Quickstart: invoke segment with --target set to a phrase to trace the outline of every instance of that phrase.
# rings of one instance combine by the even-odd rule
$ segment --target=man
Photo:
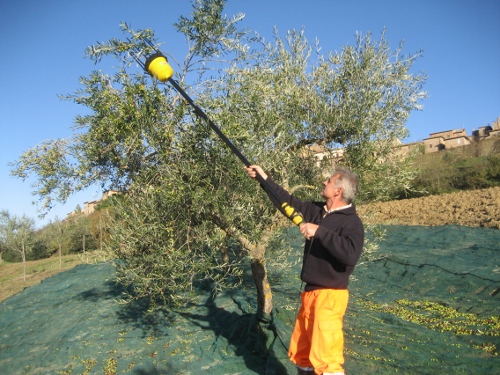
[[[340,375],[345,374],[343,367],[344,357],[343,319],[348,303],[348,281],[361,254],[364,240],[364,228],[353,203],[358,190],[358,176],[346,168],[336,168],[328,179],[323,182],[322,196],[326,202],[307,202],[297,199],[269,178],[260,166],[253,165],[245,168],[250,177],[255,178],[258,172],[283,201],[277,202],[270,194],[270,198],[278,208],[284,201],[303,215],[304,221],[298,228],[306,240],[304,250],[301,279],[306,284],[301,296],[302,302],[291,339],[288,355],[292,362],[296,364],[299,375],[328,374]]]

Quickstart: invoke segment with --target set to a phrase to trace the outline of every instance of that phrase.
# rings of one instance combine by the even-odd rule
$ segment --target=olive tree
[[[273,309],[271,288],[265,262],[285,255],[276,233],[290,223],[271,205],[265,193],[244,172],[241,163],[172,87],[157,81],[136,68],[135,59],[143,59],[155,51],[149,42],[156,43],[153,30],[134,31],[124,24],[122,28],[129,36],[123,40],[115,39],[89,47],[85,53],[97,63],[105,56],[112,56],[121,63],[119,71],[112,76],[98,72],[80,80],[84,88],[64,97],[90,109],[90,114],[77,117],[73,138],[49,141],[26,151],[14,165],[13,173],[22,178],[34,174],[37,178],[36,191],[47,209],[57,200],[63,201],[72,193],[99,181],[105,189],[119,190],[123,193],[113,209],[108,248],[116,255],[119,281],[134,288],[131,296],[175,302],[184,300],[195,286],[208,285],[215,290],[237,284],[245,260],[249,258],[256,287],[259,312],[269,314]],[[186,36],[188,53],[180,62],[170,56],[170,62],[176,72],[174,78],[250,160],[263,166],[271,177],[304,200],[318,198],[321,171],[329,166],[318,162],[308,150],[311,145],[344,149],[342,163],[357,171],[362,179],[360,200],[386,199],[408,185],[413,177],[410,165],[390,154],[394,142],[408,135],[405,123],[411,111],[419,110],[425,76],[410,73],[413,63],[420,55],[402,56],[402,44],[393,52],[383,35],[375,42],[370,34],[357,36],[354,46],[345,46],[340,53],[320,54],[319,41],[311,46],[303,31],[289,31],[283,39],[276,30],[273,42],[266,42],[257,35],[250,36],[236,28],[242,14],[229,19],[222,15],[224,1],[205,1],[194,2],[191,18],[181,17],[175,27]],[[271,255],[270,250],[282,248]]]
[[[60,220],[56,216],[56,218],[52,220],[40,230],[44,238],[46,243],[47,243],[48,249],[51,254],[57,253],[59,260],[59,267],[62,268],[62,255],[65,232],[67,224]]]
[[[33,219],[28,217],[25,215],[19,216],[10,214],[7,210],[2,210],[0,213],[0,240],[7,251],[11,253],[18,253],[23,264],[23,277],[26,282],[26,263],[27,257],[33,253],[35,249],[45,246],[36,238],[35,231],[35,223]]]

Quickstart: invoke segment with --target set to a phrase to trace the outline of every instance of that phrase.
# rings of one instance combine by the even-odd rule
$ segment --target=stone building
[[[94,212],[98,204],[105,200],[106,199],[120,192],[112,190],[108,190],[103,193],[101,199],[92,201],[84,202],[84,206],[82,211],[84,215],[89,215]]]
[[[500,136],[500,117],[498,117],[496,121],[495,121],[490,125],[484,126],[472,131],[472,137],[474,141],[478,141],[492,137],[499,136]]]
[[[454,129],[435,133],[431,133],[429,138],[424,139],[423,141],[425,148],[425,153],[437,152],[441,150],[464,146],[470,144],[471,142],[465,130],[466,129]]]

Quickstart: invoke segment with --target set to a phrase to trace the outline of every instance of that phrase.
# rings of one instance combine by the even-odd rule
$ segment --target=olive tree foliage
[[[138,70],[132,55],[142,59],[154,52],[146,40],[156,41],[152,30],[135,31],[125,24],[121,26],[128,38],[114,39],[89,47],[85,53],[96,63],[110,55],[122,64],[113,77],[96,71],[81,80],[83,89],[65,97],[90,109],[90,114],[76,118],[74,137],[69,139],[48,141],[25,152],[16,163],[13,173],[19,177],[37,176],[35,191],[48,209],[55,200],[63,201],[72,193],[99,181],[106,188],[124,192],[111,210],[110,240],[106,246],[117,258],[118,279],[131,290],[130,297],[181,303],[196,286],[209,286],[215,290],[238,284],[244,265],[249,258],[257,292],[258,309],[268,314],[272,309],[272,296],[265,262],[276,261],[284,263],[286,246],[278,237],[279,229],[291,224],[272,207],[264,191],[247,176],[240,161],[170,85],[161,83]],[[224,1],[194,1],[191,17],[181,17],[175,28],[186,37],[188,52],[182,61],[169,56],[169,61],[176,72],[174,78],[250,161],[262,165],[271,177],[295,194],[306,199],[317,199],[324,165],[319,166],[307,147],[313,144],[345,150],[343,163],[359,173],[362,183],[360,199],[365,200],[385,199],[409,184],[413,176],[409,166],[391,155],[390,148],[396,140],[406,136],[405,122],[411,111],[419,108],[425,76],[410,74],[413,62],[420,54],[401,56],[402,45],[393,52],[382,35],[380,41],[373,41],[371,35],[357,36],[354,47],[347,46],[339,53],[320,54],[319,41],[312,45],[307,41],[304,31],[289,31],[283,40],[276,31],[272,42],[239,30],[237,24],[242,15],[229,18],[222,15]]]
[[[382,33],[380,40],[372,40],[372,35],[356,35],[355,46],[345,46],[340,53],[319,54],[319,41],[313,47],[308,43],[303,32],[290,31],[284,41],[276,35],[274,44],[261,45],[263,52],[252,61],[245,61],[246,67],[236,64],[227,71],[217,90],[227,90],[227,97],[221,97],[218,106],[228,102],[234,116],[226,120],[246,130],[248,138],[243,141],[254,145],[254,154],[260,157],[266,152],[283,163],[276,168],[284,180],[290,171],[282,167],[290,157],[299,155],[305,146],[316,144],[330,148],[342,148],[345,154],[341,163],[356,171],[362,177],[359,201],[390,200],[399,189],[410,188],[410,183],[415,175],[407,161],[394,155],[392,148],[409,134],[405,124],[411,112],[422,108],[420,101],[427,95],[422,89],[426,79],[424,74],[413,75],[409,70],[421,53],[409,56],[402,56],[403,43],[393,52]]]

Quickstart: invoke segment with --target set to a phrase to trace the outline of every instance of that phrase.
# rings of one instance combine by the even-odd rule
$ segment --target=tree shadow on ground
[[[259,374],[276,375],[284,375],[288,374],[286,368],[275,358],[271,358],[272,354],[272,347],[276,339],[276,333],[273,329],[272,323],[259,320],[256,314],[242,313],[227,310],[222,307],[217,306],[215,297],[211,294],[204,304],[206,311],[204,314],[199,314],[187,312],[181,312],[180,314],[192,322],[193,325],[204,329],[211,329],[215,334],[218,341],[221,337],[225,339],[224,345],[231,346],[234,350],[234,354],[243,358],[246,368]],[[241,308],[240,304],[232,294],[233,301]],[[268,368],[268,359],[272,360],[272,368]]]
[[[131,327],[142,331],[143,338],[153,335],[156,337],[164,337],[168,336],[169,327],[173,327],[176,322],[175,313],[171,312],[164,308],[151,309],[150,301],[144,300],[135,300],[126,304],[122,304],[117,311],[117,316],[119,320]]]
[[[253,293],[248,294],[240,289],[226,292],[222,295],[216,297],[209,293],[201,293],[192,299],[191,303],[181,309],[172,309],[161,305],[152,310],[148,300],[136,300],[126,304],[116,303],[126,291],[125,287],[111,279],[98,286],[90,288],[77,294],[74,299],[94,304],[100,309],[109,311],[111,308],[119,321],[139,333],[142,338],[165,338],[170,336],[173,341],[179,335],[179,329],[185,330],[189,334],[202,331],[211,331],[215,337],[213,345],[219,349],[213,352],[222,358],[216,359],[224,362],[224,358],[232,357],[231,362],[237,357],[242,359],[241,363],[237,360],[234,365],[242,367],[237,371],[243,373],[250,372],[265,375],[284,375],[289,373],[277,357],[273,348],[275,342],[280,343],[273,322],[264,322],[258,319],[256,315],[248,312],[255,303]],[[147,361],[134,368],[133,373],[137,375],[154,374],[178,374],[180,370],[172,367],[172,363],[153,364]],[[244,285],[252,280],[249,278],[244,280]]]
[[[104,283],[102,287],[90,289],[80,293],[74,298],[87,301],[97,304],[104,301],[112,301],[112,303],[117,305],[116,309],[117,318],[122,322],[133,329],[137,329],[142,331],[142,337],[167,335],[166,329],[170,324],[174,322],[174,314],[161,309],[154,310],[150,310],[150,305],[148,301],[144,300],[136,300],[122,304],[118,302],[126,292],[126,288],[122,285],[113,280],[109,280]]]
[[[102,287],[95,287],[82,292],[76,295],[75,298],[84,300],[96,303],[102,300],[115,300],[121,296],[124,291],[124,287],[112,280],[108,280],[102,284]]]
[[[163,364],[159,366],[148,365],[150,366],[140,366],[134,367],[133,371],[132,369],[132,374],[137,375],[166,375],[179,374],[183,373],[171,365],[169,364]]]

